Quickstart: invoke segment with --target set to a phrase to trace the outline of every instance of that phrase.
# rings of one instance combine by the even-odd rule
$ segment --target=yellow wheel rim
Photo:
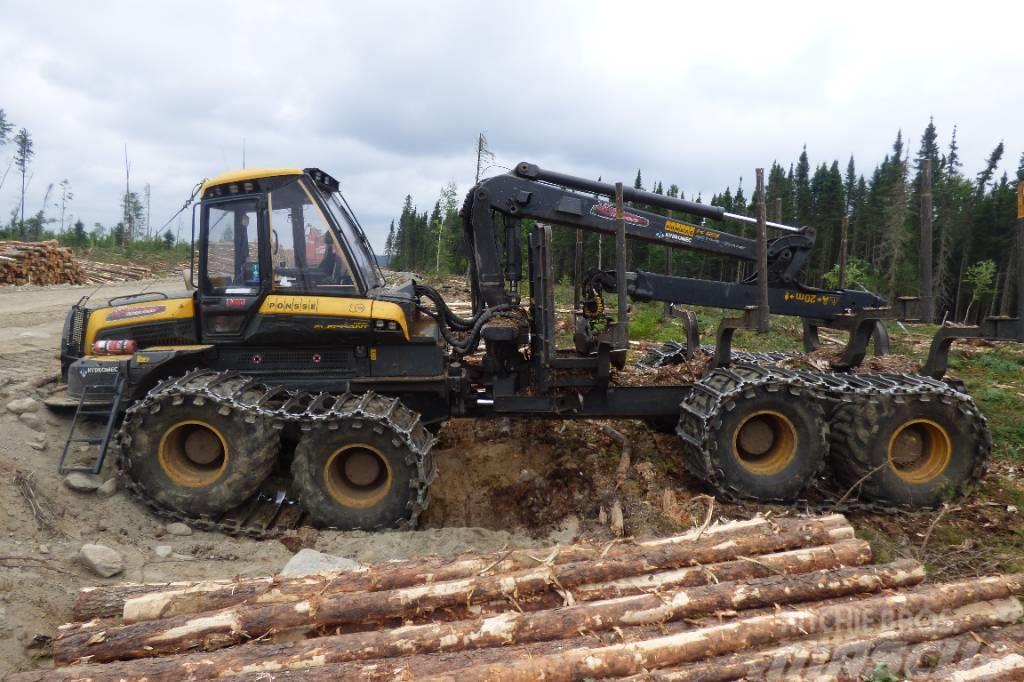
[[[226,440],[218,429],[206,422],[199,420],[187,420],[175,424],[165,431],[159,444],[158,459],[161,469],[175,484],[193,488],[209,486],[219,480],[226,470],[229,458],[229,451]]]
[[[376,448],[362,443],[347,445],[333,452],[324,464],[323,475],[327,491],[333,499],[343,506],[354,508],[371,508],[386,497],[391,487],[393,479],[390,465],[386,457]]]
[[[928,419],[913,419],[902,424],[892,435],[889,441],[887,453],[888,463],[895,474],[908,483],[917,484],[926,483],[943,474],[952,458],[952,444],[947,430],[938,423]]]
[[[792,421],[780,412],[769,410],[762,410],[746,416],[735,430],[733,440],[733,453],[740,465],[751,473],[761,476],[769,476],[779,473],[791,463],[796,455],[798,444],[798,437],[796,428]]]

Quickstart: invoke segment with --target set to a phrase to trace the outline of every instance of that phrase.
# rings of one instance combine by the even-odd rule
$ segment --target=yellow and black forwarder
[[[834,480],[843,486],[861,479],[860,495],[880,505],[932,506],[963,493],[983,472],[992,445],[984,419],[960,386],[937,377],[813,372],[781,369],[774,364],[784,353],[753,354],[730,350],[733,331],[753,326],[765,312],[803,317],[807,348],[815,347],[819,326],[851,332],[839,370],[859,365],[873,339],[877,353],[886,350],[884,301],[866,291],[813,289],[799,279],[814,240],[814,230],[762,222],[759,228],[785,232],[758,247],[758,241],[713,229],[706,221],[744,218],[710,206],[553,173],[523,162],[511,173],[482,181],[467,196],[463,213],[474,310],[468,319],[454,313],[435,289],[410,281],[387,287],[364,233],[332,177],[317,169],[251,169],[221,175],[202,184],[193,216],[197,270],[186,293],[146,293],[97,305],[84,299],[69,312],[62,342],[62,367],[69,397],[82,415],[97,411],[109,417],[94,469],[99,470],[109,437],[117,441],[118,468],[128,488],[157,514],[235,533],[267,534],[308,520],[320,526],[373,529],[413,526],[427,505],[435,469],[430,452],[437,428],[453,417],[636,418],[679,433],[681,454],[689,469],[722,496],[789,502]],[[686,385],[618,386],[610,378],[628,349],[627,298],[742,310],[743,316],[723,322],[713,348],[714,362],[702,380]],[[580,271],[574,349],[556,349],[553,269],[549,247],[552,224],[617,236],[617,268],[609,271]],[[624,245],[627,238],[749,261],[758,265],[749,279],[736,284],[624,270]],[[694,315],[683,312],[687,340],[646,358],[648,363],[678,362],[700,351]],[[694,223],[623,205],[623,200],[695,216]],[[530,299],[520,298],[525,232]],[[65,456],[78,440],[73,426]]]

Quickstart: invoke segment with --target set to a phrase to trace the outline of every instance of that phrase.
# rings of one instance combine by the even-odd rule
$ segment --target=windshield
[[[380,275],[380,271],[370,245],[363,232],[342,202],[339,192],[328,193],[321,192],[324,202],[333,216],[349,248],[353,263],[353,267],[361,273],[368,289],[383,286],[383,280]]]

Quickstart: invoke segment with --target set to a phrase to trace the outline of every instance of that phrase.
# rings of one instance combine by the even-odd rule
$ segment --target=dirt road
[[[96,301],[144,291],[161,291],[169,293],[182,290],[184,285],[179,278],[94,287],[73,286],[0,288],[0,376],[11,378],[28,378],[52,368],[57,369],[56,357],[65,316],[71,306],[83,296],[92,295]]]

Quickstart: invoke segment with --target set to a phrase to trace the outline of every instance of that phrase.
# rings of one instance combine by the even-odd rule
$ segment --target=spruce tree
[[[801,225],[810,225],[812,220],[812,197],[810,179],[810,167],[805,145],[799,157],[794,178],[795,213],[796,221]]]
[[[23,238],[25,235],[25,207],[26,177],[29,164],[34,154],[34,144],[30,134],[25,128],[22,128],[13,139],[16,147],[15,151],[14,164],[21,176],[20,217],[19,232]]]
[[[394,255],[395,231],[395,222],[393,219],[390,224],[389,231],[385,241],[384,254],[388,259],[389,265]]]
[[[7,142],[9,133],[13,130],[13,124],[8,121],[5,111],[0,107],[0,147],[4,146]]]
[[[855,202],[855,195],[857,187],[857,179],[854,157],[851,155],[847,164],[844,180],[844,191],[846,199],[846,210],[848,214],[851,211]]]

